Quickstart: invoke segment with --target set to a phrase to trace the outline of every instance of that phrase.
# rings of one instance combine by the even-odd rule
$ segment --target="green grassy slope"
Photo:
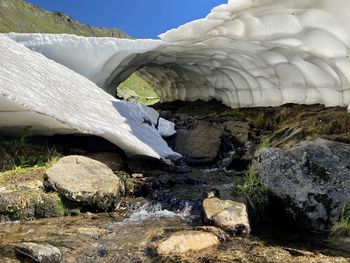
[[[28,3],[23,0],[0,0],[0,33],[14,32],[31,33],[62,33],[79,35],[84,36],[109,37],[128,38],[128,35],[118,29],[95,28],[79,23],[72,18],[64,14],[57,12],[48,12],[34,5]],[[158,99],[150,84],[143,80],[138,74],[134,73],[130,78],[121,84],[118,88],[118,96],[128,100],[136,101],[150,105],[156,103]]]
[[[159,100],[157,95],[150,84],[141,78],[137,72],[135,72],[125,81],[119,85],[117,89],[117,96],[127,100],[136,101],[143,103],[147,105],[151,105],[157,103]]]
[[[68,16],[58,12],[47,12],[34,5],[28,3],[23,0],[0,0],[0,32],[7,33],[7,32],[40,33],[61,33],[74,34],[84,36],[90,36],[111,37],[128,38],[127,34],[118,29],[93,28],[87,25],[81,24]]]

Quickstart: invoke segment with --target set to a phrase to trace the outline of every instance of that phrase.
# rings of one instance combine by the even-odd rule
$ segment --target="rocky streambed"
[[[348,201],[349,185],[347,181],[350,174],[347,162],[350,120],[345,109],[290,105],[277,108],[232,110],[214,102],[176,103],[157,105],[163,116],[176,123],[177,135],[167,139],[169,144],[184,157],[171,167],[153,160],[129,160],[116,148],[95,138],[58,137],[29,139],[28,145],[35,147],[43,142],[57,151],[57,159],[45,165],[22,170],[12,170],[1,173],[0,204],[0,248],[1,262],[29,262],[34,258],[40,262],[350,262],[350,240],[344,229],[341,236],[330,235],[330,230],[341,218]],[[8,138],[3,138],[1,146],[2,161],[1,166],[11,165],[19,151],[11,151]]]
[[[196,210],[199,200],[192,187],[174,185],[173,189],[179,189],[171,197],[164,193],[164,199],[160,198],[156,201],[144,198],[127,198],[117,212],[103,213],[84,213],[80,215],[41,219],[25,222],[9,222],[1,224],[0,237],[0,251],[2,262],[30,262],[28,257],[24,257],[15,250],[16,245],[20,243],[30,243],[49,245],[58,248],[61,254],[61,262],[349,262],[350,254],[342,247],[336,247],[324,236],[316,236],[300,233],[291,233],[284,229],[276,229],[272,232],[265,229],[253,232],[250,236],[240,236],[230,237],[224,232],[218,228],[204,227],[205,223],[201,221],[201,216]],[[178,254],[179,245],[175,239],[162,251],[165,255],[158,254],[158,246],[170,237],[188,231],[189,236],[184,239],[190,241],[193,237],[195,243],[189,243],[183,248],[186,252]],[[200,236],[198,240],[195,236],[198,233],[206,233],[210,236]],[[213,238],[217,238],[217,242],[212,243],[206,240]],[[168,251],[174,252],[176,255],[168,255]],[[180,194],[187,190],[187,194]],[[204,243],[204,247],[199,246]]]

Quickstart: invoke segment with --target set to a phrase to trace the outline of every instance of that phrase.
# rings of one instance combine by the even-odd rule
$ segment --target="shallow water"
[[[16,222],[0,224],[0,262],[30,262],[16,254],[14,248],[15,244],[21,242],[32,242],[52,245],[59,248],[63,257],[62,262],[119,262],[123,263],[152,262],[262,262],[280,263],[289,262],[313,262],[317,263],[350,262],[350,248],[335,247],[321,236],[305,236],[300,233],[287,232],[269,228],[263,228],[248,238],[236,238],[223,244],[215,250],[211,250],[205,254],[194,255],[186,258],[159,258],[149,248],[155,237],[164,237],[171,233],[179,230],[190,229],[202,224],[200,210],[200,206],[204,191],[209,191],[213,188],[218,189],[223,198],[232,198],[234,184],[242,180],[227,173],[223,176],[219,171],[202,171],[197,170],[188,174],[176,174],[176,182],[161,189],[154,194],[152,200],[144,198],[127,198],[122,206],[121,212],[117,213],[93,214],[88,213],[78,216],[35,220],[30,222]]]
[[[63,262],[143,262],[149,259],[147,249],[148,239],[152,234],[164,229],[168,231],[172,231],[189,228],[190,226],[183,218],[181,214],[177,214],[166,210],[160,210],[155,207],[149,210],[142,207],[126,219],[117,214],[109,214],[89,215],[36,220],[31,222],[17,223],[8,223],[0,225],[0,246],[1,262],[21,262],[16,256],[14,250],[14,244],[21,242],[33,242],[50,244],[57,247],[61,250],[63,257]]]
[[[176,212],[162,209],[161,204],[152,202],[137,203],[127,217],[116,213],[102,214],[86,214],[81,216],[44,219],[21,223],[16,222],[0,224],[0,248],[1,262],[30,262],[15,255],[14,244],[21,242],[32,242],[50,244],[59,248],[63,256],[63,262],[121,262],[125,263],[148,262],[273,262],[350,262],[350,253],[346,255],[343,251],[330,248],[323,242],[315,237],[314,239],[303,240],[299,237],[290,240],[286,239],[272,239],[272,233],[259,234],[260,238],[255,237],[245,238],[236,238],[223,244],[216,250],[212,251],[208,254],[197,255],[193,257],[184,259],[176,258],[157,258],[148,247],[151,240],[154,236],[159,236],[180,230],[193,228],[194,219],[187,210]],[[348,259],[337,257],[339,256],[349,257]]]

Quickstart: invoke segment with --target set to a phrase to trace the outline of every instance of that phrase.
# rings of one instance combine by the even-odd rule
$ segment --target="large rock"
[[[204,219],[207,223],[211,223],[234,235],[239,234],[250,234],[250,228],[249,221],[245,204],[237,202],[230,200],[221,200],[217,198],[208,198],[203,201],[203,205]]]
[[[157,250],[158,254],[163,255],[182,254],[193,253],[197,253],[202,251],[219,245],[220,242],[217,236],[209,232],[188,230],[186,231],[181,231],[173,234],[168,238],[159,244]]]
[[[70,200],[82,203],[85,206],[93,207],[99,210],[108,210],[117,202],[124,190],[124,187],[121,180],[113,173],[111,169],[104,164],[95,160],[86,157],[73,155],[61,158],[57,163],[47,170],[46,174],[47,178],[47,182],[49,186]]]
[[[187,130],[183,129],[177,131],[176,143],[175,150],[181,154],[182,154],[184,158],[191,162],[196,163],[211,162],[215,160],[218,155],[220,149],[221,141],[222,130],[214,126],[210,126],[209,122],[201,121],[192,129]]]
[[[257,171],[264,185],[275,195],[289,204],[297,215],[301,213],[300,219],[306,220],[303,225],[317,231],[325,231],[335,222],[339,219],[343,207],[350,202],[350,145],[321,139],[303,142],[288,150],[273,148],[263,149],[258,152],[253,165],[255,170]]]
[[[57,263],[61,262],[61,253],[59,249],[53,246],[49,245],[40,245],[35,243],[31,243],[27,242],[29,243],[20,243],[15,246],[16,251],[22,254],[31,258],[37,262],[42,263]]]
[[[251,160],[253,156],[250,145],[252,144],[251,138],[254,137],[254,133],[250,126],[249,122],[237,120],[230,116],[220,116],[219,110],[208,116],[198,113],[194,113],[190,111],[178,113],[175,109],[173,112],[168,111],[164,114],[177,124],[177,135],[175,141],[175,151],[181,153],[187,163],[200,164],[218,161],[220,166],[227,167],[231,164],[236,164],[233,166],[240,166],[236,162]],[[205,109],[209,105],[196,103],[194,107],[202,107]]]

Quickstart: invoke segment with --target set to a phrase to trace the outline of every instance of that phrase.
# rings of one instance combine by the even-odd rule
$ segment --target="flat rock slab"
[[[61,253],[59,249],[53,246],[49,245],[40,245],[35,243],[31,243],[27,242],[29,243],[22,243],[16,244],[15,248],[18,253],[22,254],[31,258],[37,262],[42,263],[57,263],[61,262]]]
[[[99,210],[107,210],[111,208],[113,204],[117,201],[124,190],[124,187],[121,180],[113,172],[108,166],[98,161],[82,156],[73,155],[61,158],[57,163],[47,170],[46,175],[48,185],[68,199],[73,201],[82,203],[85,206],[91,206]]]
[[[223,200],[216,198],[208,198],[203,201],[203,206],[204,218],[207,223],[211,223],[220,228],[226,231],[235,235],[238,234],[250,234],[250,228],[249,221],[245,204],[237,202],[230,200]]]
[[[157,250],[158,254],[163,255],[185,254],[190,253],[197,253],[202,251],[219,245],[220,242],[218,237],[212,233],[208,232],[198,231],[188,230],[190,231],[182,231],[174,233],[170,237],[163,241],[159,244]]]

